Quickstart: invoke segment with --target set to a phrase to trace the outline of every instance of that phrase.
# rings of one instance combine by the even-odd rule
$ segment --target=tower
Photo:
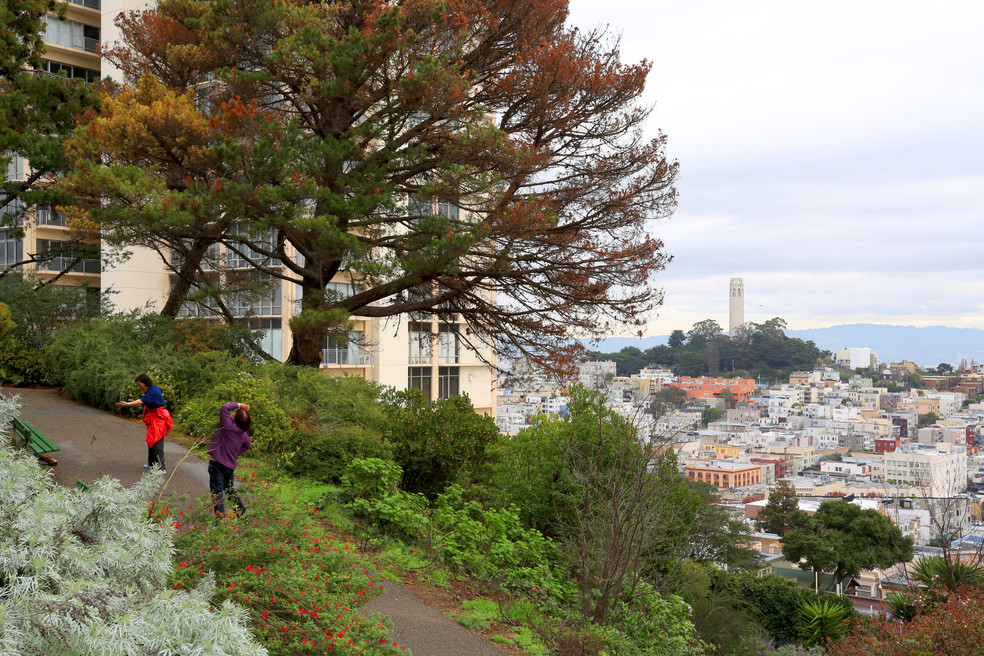
[[[729,312],[729,337],[736,337],[736,331],[744,322],[744,299],[743,278],[731,278],[730,283]]]

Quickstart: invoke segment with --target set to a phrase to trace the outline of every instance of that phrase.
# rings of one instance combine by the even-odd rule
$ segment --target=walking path
[[[105,475],[116,478],[126,487],[137,482],[145,471],[142,466],[147,460],[144,424],[139,420],[131,420],[63,398],[54,390],[2,388],[1,393],[20,397],[21,410],[20,417],[30,422],[62,449],[54,455],[59,464],[51,468],[56,482],[65,486],[74,486],[77,477],[89,484]],[[383,594],[371,601],[368,607],[392,618],[394,625],[393,639],[412,650],[414,656],[507,656],[490,642],[474,634],[421,601],[399,585],[389,581]],[[165,438],[166,487],[163,495],[169,499],[195,499],[208,493],[207,464],[183,446]]]

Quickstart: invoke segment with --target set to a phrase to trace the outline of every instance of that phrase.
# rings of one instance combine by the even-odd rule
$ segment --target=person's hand
[[[248,412],[250,410],[250,406],[246,404],[239,404],[237,408],[242,409]]]
[[[116,406],[121,407],[125,407],[129,405],[128,403],[123,401],[120,401],[116,403]]]

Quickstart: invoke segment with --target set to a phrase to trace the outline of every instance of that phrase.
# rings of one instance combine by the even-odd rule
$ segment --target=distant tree
[[[934,412],[931,411],[920,417],[918,424],[920,427],[924,426],[933,425],[939,421],[939,416]]]
[[[672,331],[668,339],[668,346],[673,349],[677,349],[683,346],[686,341],[686,334],[681,330],[677,329]]]
[[[921,374],[917,372],[913,372],[907,373],[903,376],[903,382],[911,389],[918,389],[923,387],[924,385]]]
[[[954,370],[953,366],[945,362],[941,362],[933,371],[938,375],[947,375],[953,372]]]
[[[795,488],[789,481],[781,480],[770,491],[767,503],[760,511],[756,520],[756,526],[762,531],[782,536],[788,531],[800,527],[805,523],[807,515],[798,509],[798,496]]]
[[[703,421],[705,425],[718,420],[723,414],[721,410],[713,406],[709,406],[704,409],[703,416]]]
[[[724,402],[726,409],[734,409],[736,404],[733,394],[730,389],[726,388],[721,392],[720,397]]]
[[[962,358],[959,363],[956,370],[959,373],[963,373],[967,371],[969,367],[968,368],[968,363],[966,358]]]
[[[687,402],[688,398],[686,391],[679,387],[671,385],[667,385],[650,396],[650,410],[653,415],[657,417],[661,417],[669,414],[677,410]]]
[[[820,590],[820,577],[825,572],[833,573],[833,586],[849,576],[857,576],[863,569],[886,568],[897,563],[911,560],[913,553],[913,538],[903,536],[900,529],[886,516],[873,509],[862,510],[859,506],[840,500],[823,502],[815,515],[799,528],[795,528],[783,536],[783,556],[792,563],[799,563],[800,568],[814,573],[815,590]]]
[[[703,482],[688,481],[690,489],[699,494],[700,500],[688,538],[681,547],[679,556],[701,563],[712,563],[727,565],[730,570],[750,569],[756,561],[757,553],[747,546],[751,542],[748,524],[737,518],[724,506],[715,502],[721,497],[716,488]]]
[[[716,336],[721,335],[723,330],[718,322],[711,319],[706,319],[695,323],[687,334],[689,344],[699,345],[703,346]]]

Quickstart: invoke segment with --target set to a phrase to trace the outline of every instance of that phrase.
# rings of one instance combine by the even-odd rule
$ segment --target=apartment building
[[[746,400],[754,393],[755,383],[754,379],[728,378],[712,378],[702,377],[698,378],[682,377],[677,381],[669,384],[682,389],[687,393],[688,398],[720,398],[725,391],[730,391],[732,398],[737,402],[742,402]]]
[[[907,445],[893,452],[884,454],[881,466],[874,466],[872,478],[890,483],[909,485],[923,489],[928,496],[938,497],[951,496],[961,493],[967,486],[967,456],[965,448],[947,444],[939,444],[932,447],[917,445]]]
[[[51,207],[24,207],[19,200],[0,210],[0,225],[4,224],[5,214],[15,215],[24,210],[20,220],[25,235],[19,239],[11,229],[0,229],[0,269],[20,263],[34,255],[40,256],[38,262],[21,266],[25,272],[35,273],[40,279],[49,279],[66,268],[72,268],[57,280],[57,284],[76,286],[86,282],[93,295],[98,290],[100,275],[100,253],[98,244],[87,245],[81,252],[62,245],[70,241],[65,217]],[[96,54],[100,43],[102,17],[100,0],[68,0],[67,12],[63,19],[52,15],[45,16],[45,52],[42,65],[43,72],[52,75],[62,75],[83,84],[97,82],[100,78],[100,57]],[[6,181],[24,181],[33,173],[30,162],[15,154],[9,161],[4,175]],[[44,253],[58,253],[54,256],[44,257]]]

